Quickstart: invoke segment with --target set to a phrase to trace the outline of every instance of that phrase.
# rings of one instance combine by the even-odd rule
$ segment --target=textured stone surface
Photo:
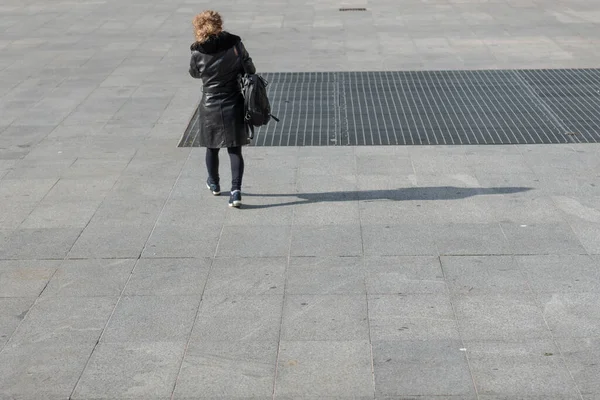
[[[492,395],[509,397],[522,396],[543,396],[549,398],[577,398],[577,388],[553,342],[546,340],[538,340],[534,341],[504,342],[465,342],[475,382],[481,395]]]
[[[376,394],[382,396],[418,396],[437,395],[450,396],[454,395],[466,398],[474,398],[475,393],[465,353],[461,349],[461,342],[456,340],[429,340],[425,341],[408,341],[374,342],[373,349],[375,376]],[[453,366],[451,370],[447,369],[448,364]]]
[[[119,343],[128,341],[139,342],[178,342],[185,341],[189,335],[200,301],[199,296],[129,296],[121,298],[102,336],[102,341],[109,343]]]
[[[355,396],[368,396],[373,394],[373,384],[371,370],[371,358],[368,341],[346,341],[340,342],[318,341],[304,341],[302,342],[281,342],[275,389],[276,397],[283,396],[297,397],[310,396],[316,397]],[[322,373],[328,371],[327,375]]]
[[[175,391],[175,398],[264,398],[272,396],[275,374],[275,365],[277,357],[278,345],[276,341],[258,342],[241,342],[223,341],[215,342],[202,340],[191,342],[187,350]]]
[[[228,209],[227,196],[213,197],[205,187],[204,150],[176,148],[200,97],[200,84],[187,75],[192,16],[204,6],[171,1],[122,2],[118,1],[58,2],[3,0],[0,17],[0,397],[23,399],[266,399],[472,399],[491,400],[600,398],[598,379],[600,212],[600,144],[475,146],[245,147],[244,208]],[[259,0],[218,3],[228,30],[242,36],[260,72],[363,71],[597,67],[600,59],[600,8],[594,1],[402,1],[382,0],[363,2],[364,12],[339,12],[340,3],[329,0],[295,3]],[[277,129],[293,129],[304,121],[289,119],[295,101],[291,93]],[[224,191],[231,177],[227,155],[221,151],[221,177]]]
[[[134,399],[141,398],[168,398],[172,392],[178,372],[179,362],[183,356],[185,344],[174,342],[124,342],[122,343],[102,343],[97,346],[73,394],[73,399],[106,398]]]
[[[282,340],[291,341],[320,341],[367,340],[369,336],[367,312],[367,304],[365,295],[348,296],[344,295],[289,295],[286,299],[283,312],[282,331]]]

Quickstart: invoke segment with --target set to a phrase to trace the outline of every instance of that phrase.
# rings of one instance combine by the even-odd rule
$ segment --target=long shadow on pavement
[[[441,186],[437,187],[416,187],[385,190],[347,191],[304,193],[271,193],[267,194],[251,193],[244,193],[244,196],[253,197],[294,197],[300,200],[283,203],[265,204],[244,204],[243,208],[252,209],[256,209],[312,203],[366,200],[388,200],[399,201],[422,200],[455,200],[480,195],[501,195],[512,194],[532,190],[532,188],[526,187],[502,187],[480,188],[470,188],[447,186]]]

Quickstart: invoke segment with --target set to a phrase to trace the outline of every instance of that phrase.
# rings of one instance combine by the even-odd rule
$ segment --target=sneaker
[[[220,195],[220,188],[219,184],[211,183],[209,182],[211,181],[207,181],[206,186],[207,184],[207,188],[211,191],[213,195],[217,196]]]
[[[233,192],[232,190],[229,200],[229,206],[238,208],[240,207],[242,203],[242,199],[241,192],[240,190],[234,190]]]

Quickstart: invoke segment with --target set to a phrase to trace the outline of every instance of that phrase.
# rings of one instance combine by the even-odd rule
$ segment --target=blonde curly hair
[[[222,32],[222,25],[223,23],[221,15],[218,12],[210,10],[206,10],[195,16],[192,23],[193,23],[195,33],[196,41],[202,43],[206,41],[210,36],[218,34]]]

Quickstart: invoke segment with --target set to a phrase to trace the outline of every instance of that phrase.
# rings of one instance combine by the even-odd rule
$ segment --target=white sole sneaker
[[[242,203],[241,198],[241,193],[238,189],[231,194],[229,202],[229,206],[232,207],[238,208],[240,207]],[[238,198],[237,199],[233,199],[234,195],[237,194],[239,195],[234,197]]]
[[[221,194],[221,192],[219,191],[212,191],[209,184],[206,184],[207,188],[210,190],[213,195],[217,196]]]

